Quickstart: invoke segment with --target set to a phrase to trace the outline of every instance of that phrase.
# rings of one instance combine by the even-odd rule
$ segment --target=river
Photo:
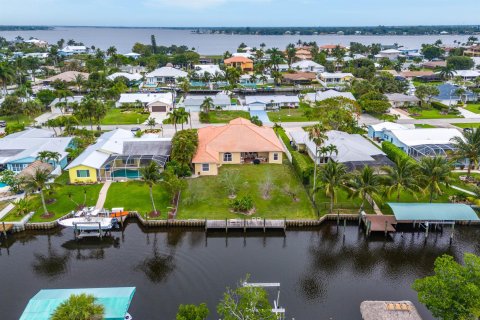
[[[359,305],[364,300],[412,300],[425,320],[433,319],[427,310],[419,303],[411,285],[414,279],[431,274],[435,258],[446,252],[460,259],[464,251],[480,254],[480,227],[456,227],[453,245],[449,244],[449,229],[442,234],[431,233],[425,244],[423,232],[397,233],[387,239],[382,235],[371,237],[368,242],[355,224],[348,225],[344,237],[343,226],[337,230],[335,223],[327,223],[316,229],[305,231],[288,231],[285,237],[281,234],[248,233],[247,238],[240,234],[215,234],[207,236],[202,230],[158,229],[141,229],[134,219],[125,226],[124,232],[116,231],[111,239],[74,241],[71,230],[59,229],[48,232],[27,232],[16,234],[0,247],[0,312],[3,320],[17,319],[29,300],[38,290],[46,288],[61,288],[131,286],[138,288],[129,312],[137,319],[174,319],[179,304],[206,302],[212,312],[210,319],[216,319],[214,310],[226,286],[233,286],[248,273],[253,282],[281,282],[281,305],[287,308],[287,319],[361,319]]]
[[[451,35],[396,36],[344,35],[319,35],[315,36],[279,35],[249,35],[193,34],[190,30],[151,28],[67,27],[57,27],[52,30],[22,31],[0,31],[0,36],[12,40],[19,35],[26,39],[33,37],[53,43],[62,38],[66,40],[73,39],[89,46],[94,45],[100,48],[105,49],[113,45],[117,47],[119,53],[129,53],[135,42],[150,44],[150,36],[154,33],[158,45],[185,45],[191,48],[195,48],[199,53],[208,55],[221,54],[228,50],[235,51],[239,44],[243,42],[252,47],[259,47],[260,43],[264,43],[269,47],[285,48],[289,43],[295,43],[300,39],[306,42],[316,41],[318,45],[329,44],[339,44],[347,46],[353,41],[365,44],[380,43],[388,45],[396,43],[408,48],[419,48],[424,43],[432,43],[440,39],[446,44],[453,45],[454,40],[465,42],[469,36]]]

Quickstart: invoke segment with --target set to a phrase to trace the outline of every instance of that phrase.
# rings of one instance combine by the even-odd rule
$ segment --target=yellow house
[[[243,164],[256,162],[281,164],[284,150],[282,145],[272,128],[254,125],[248,120],[241,118],[233,119],[229,124],[223,126],[207,127],[198,130],[199,144],[195,155],[192,161],[196,175],[217,175],[219,167],[224,164]]]
[[[252,60],[245,57],[239,56],[235,57],[232,57],[224,60],[225,67],[229,67],[238,68],[242,70],[242,72],[248,72],[253,71],[253,69],[254,65]]]
[[[83,166],[85,165],[80,165],[78,166],[72,167],[68,169],[70,182],[73,183],[93,183],[97,182],[97,169],[91,167]]]

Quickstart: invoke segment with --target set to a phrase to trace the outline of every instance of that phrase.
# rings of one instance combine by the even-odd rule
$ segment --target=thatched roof
[[[38,160],[36,160],[29,165],[18,174],[19,179],[20,178],[29,176],[33,176],[37,170],[45,170],[49,172],[49,173],[53,171],[53,169],[52,165],[43,162]]]

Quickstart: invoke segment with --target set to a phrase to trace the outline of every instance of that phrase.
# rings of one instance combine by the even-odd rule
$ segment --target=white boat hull
[[[65,227],[80,230],[92,230],[92,231],[101,229],[102,230],[108,230],[112,229],[113,225],[112,218],[96,217],[82,217],[78,218],[72,218],[66,219],[59,221],[60,225]]]

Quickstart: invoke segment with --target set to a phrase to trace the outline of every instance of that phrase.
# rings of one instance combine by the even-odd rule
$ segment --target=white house
[[[336,98],[341,97],[356,101],[356,100],[352,93],[350,92],[341,92],[334,90],[328,90],[326,91],[318,91],[315,93],[308,93],[304,96],[304,100],[312,102],[322,101],[331,98]]]
[[[141,74],[135,73],[137,74],[133,74],[125,72],[118,72],[108,76],[107,79],[113,81],[117,78],[119,77],[123,77],[127,79],[132,82],[133,81],[139,81],[143,78]]]
[[[120,107],[124,104],[130,104],[140,102],[150,112],[157,112],[166,113],[172,110],[173,106],[173,98],[171,93],[134,93],[130,94],[121,94],[120,98],[117,102],[115,106]]]
[[[336,73],[322,72],[319,76],[319,80],[322,85],[327,86],[338,85],[342,85],[354,78],[353,74],[349,73],[344,73],[340,72]]]
[[[269,110],[278,109],[282,107],[287,107],[294,108],[298,107],[300,102],[298,96],[280,95],[258,95],[254,96],[245,96],[245,105],[252,111]]]
[[[480,71],[478,70],[457,70],[453,72],[454,77],[460,77],[465,81],[473,81],[478,77],[480,76]]]
[[[183,100],[182,105],[186,111],[191,112],[197,112],[201,111],[201,105],[207,97],[212,98],[212,102],[215,108],[219,108],[223,109],[228,108],[231,104],[231,99],[227,94],[223,93],[219,93],[215,95],[189,95]]]
[[[127,65],[125,66],[121,66],[120,69],[123,73],[124,72],[132,74],[141,74],[146,72],[146,68],[142,66],[137,66]]]
[[[196,74],[200,77],[203,77],[205,73],[207,73],[211,76],[216,75],[214,74],[219,74],[223,76],[224,76],[225,72],[221,70],[219,66],[218,65],[210,64],[206,64],[204,65],[194,65],[194,69]]]
[[[383,122],[378,124],[370,125],[368,127],[368,137],[372,139],[380,140],[384,140],[384,134],[386,131],[395,130],[407,130],[411,128],[415,128],[407,125],[402,125],[397,123],[389,122]]]
[[[325,67],[313,61],[309,60],[302,60],[291,64],[291,69],[298,70],[304,72],[311,72],[320,73],[325,71]]]
[[[58,51],[59,55],[66,56],[68,56],[76,54],[81,54],[88,53],[88,50],[86,46],[67,46],[62,49]]]
[[[311,158],[320,164],[325,163],[330,159],[346,165],[350,170],[361,169],[364,165],[377,166],[391,165],[391,161],[386,157],[385,153],[359,134],[350,134],[340,131],[331,130],[326,133],[327,139],[322,146],[334,145],[338,151],[330,154],[319,155],[315,156],[316,150],[316,145],[309,137],[308,133],[303,130],[289,132],[292,139],[292,143],[300,150],[306,151]]]
[[[128,58],[132,58],[136,60],[137,59],[142,56],[141,55],[141,54],[136,53],[132,52],[125,54],[122,55]]]
[[[419,128],[417,129],[397,129],[384,131],[384,140],[392,143],[412,157],[416,159],[419,159],[423,157],[445,156],[449,153],[455,151],[451,140],[455,137],[464,137],[458,129],[438,128]]]
[[[179,78],[186,78],[188,75],[188,73],[179,69],[174,68],[170,63],[167,66],[159,68],[145,75],[146,79],[146,85],[148,86],[155,87],[160,84],[173,84],[177,83]]]
[[[394,108],[398,108],[417,105],[420,103],[420,99],[413,95],[408,95],[400,93],[393,93],[389,94],[385,94],[385,95],[390,103]]]
[[[388,50],[383,50],[378,53],[375,57],[378,60],[383,58],[387,58],[390,60],[397,60],[398,58],[402,53],[401,51],[394,49],[386,49]]]

